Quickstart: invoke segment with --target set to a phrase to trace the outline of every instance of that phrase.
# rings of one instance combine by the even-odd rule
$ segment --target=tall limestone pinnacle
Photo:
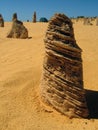
[[[36,12],[34,12],[33,17],[33,23],[36,23]]]
[[[81,53],[82,51],[80,47],[78,46],[74,37],[74,32],[71,20],[66,16],[63,14],[55,14],[51,19],[48,26],[46,33],[45,40],[45,53],[43,65],[43,69],[41,82],[40,87],[40,93],[42,101],[46,104],[50,106],[55,109],[61,113],[70,117],[80,117],[87,118],[89,114],[88,110],[85,96],[85,92],[83,84],[83,73],[82,62]]]

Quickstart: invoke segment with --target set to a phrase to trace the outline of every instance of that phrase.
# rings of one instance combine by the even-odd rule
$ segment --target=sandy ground
[[[82,49],[83,51],[82,55],[83,61],[84,86],[87,91],[87,100],[90,113],[90,119],[70,119],[67,117],[62,115],[54,110],[44,106],[39,100],[39,87],[42,69],[42,66],[44,54],[44,41],[43,41],[46,29],[47,29],[47,23],[24,23],[29,31],[29,35],[30,39],[9,39],[5,37],[10,30],[12,23],[5,22],[5,28],[0,28],[0,130],[98,130],[98,93],[98,36],[98,27],[94,25],[92,26],[85,26],[80,22],[75,23],[74,26],[75,37],[78,44]]]

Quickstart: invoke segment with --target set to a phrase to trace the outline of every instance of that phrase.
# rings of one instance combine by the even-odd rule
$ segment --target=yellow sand
[[[11,28],[12,23],[10,23],[6,22],[4,28],[0,28],[0,130],[98,130],[98,120],[96,119],[89,119],[91,120],[83,119],[70,119],[67,117],[62,115],[54,110],[50,109],[49,107],[47,110],[39,100],[39,85],[41,76],[43,59],[45,50],[44,47],[44,41],[43,41],[46,29],[48,24],[46,23],[24,23],[24,24],[27,28],[29,31],[29,35],[30,39],[10,39],[6,38],[6,36],[10,30]],[[98,27],[94,25],[92,26],[85,26],[81,23],[83,22],[78,22],[73,25],[75,26],[74,27],[75,37],[78,44],[83,50],[82,56],[83,60],[83,65],[84,85],[85,89],[98,91]]]

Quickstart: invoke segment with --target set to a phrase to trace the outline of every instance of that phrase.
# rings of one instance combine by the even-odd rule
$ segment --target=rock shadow
[[[28,37],[28,39],[32,39],[32,37]]]
[[[96,119],[98,119],[98,91],[88,90],[86,90],[86,98],[89,111],[89,118]]]

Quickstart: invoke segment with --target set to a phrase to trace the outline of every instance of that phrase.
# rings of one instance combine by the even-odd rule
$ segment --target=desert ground
[[[83,64],[83,71],[84,87],[88,93],[86,94],[90,117],[87,119],[80,119],[76,118],[70,119],[47,106],[44,105],[40,100],[39,88],[40,84],[44,54],[45,53],[44,42],[45,33],[48,25],[48,23],[40,23],[24,22],[25,27],[28,29],[29,35],[29,39],[16,39],[6,38],[6,37],[12,26],[12,22],[5,22],[5,27],[0,29],[0,130],[98,130],[98,73],[98,26],[95,25],[95,22],[92,26],[88,25],[83,25],[83,21],[78,21],[73,24],[74,28],[75,38],[78,44],[81,48],[83,50],[82,54]]]

